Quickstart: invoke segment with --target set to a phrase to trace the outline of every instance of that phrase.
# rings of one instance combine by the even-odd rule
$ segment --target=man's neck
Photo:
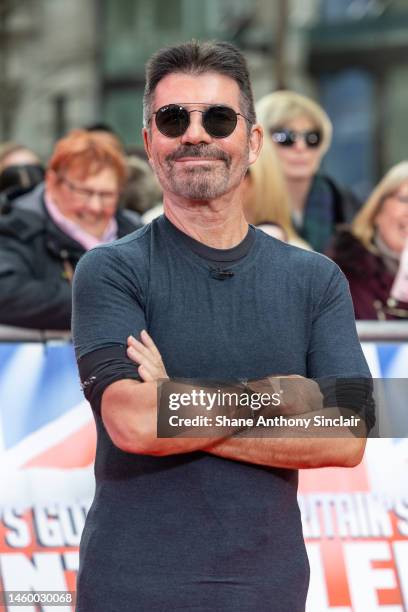
[[[165,215],[178,229],[200,242],[213,248],[226,249],[236,246],[244,239],[248,231],[248,224],[244,216],[240,197],[231,198],[230,194],[211,201],[195,201],[187,200],[171,194],[165,194],[163,203]]]
[[[313,178],[309,178],[304,180],[297,180],[287,181],[287,186],[289,194],[292,210],[297,211],[303,212],[306,204],[308,194],[310,190],[311,185]]]

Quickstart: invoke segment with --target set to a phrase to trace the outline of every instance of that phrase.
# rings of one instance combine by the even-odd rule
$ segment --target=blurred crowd
[[[125,147],[110,127],[104,124],[95,124],[71,132],[57,142],[45,166],[36,153],[22,144],[11,142],[0,144],[0,324],[39,329],[69,330],[71,316],[71,282],[76,265],[84,252],[97,245],[122,237],[162,214],[160,188],[142,149]],[[402,161],[387,172],[365,202],[360,202],[349,188],[321,171],[322,160],[331,145],[333,126],[326,112],[314,101],[293,91],[275,91],[257,102],[257,117],[264,129],[264,144],[260,157],[247,173],[242,190],[245,214],[249,222],[277,239],[325,254],[338,264],[348,279],[357,319],[408,319],[408,161]]]

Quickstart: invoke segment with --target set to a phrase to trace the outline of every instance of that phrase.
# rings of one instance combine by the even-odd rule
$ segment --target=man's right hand
[[[144,382],[154,382],[160,380],[167,379],[168,377],[161,355],[153,340],[149,335],[146,330],[142,330],[139,340],[129,335],[127,342],[127,356],[138,365],[138,373]]]

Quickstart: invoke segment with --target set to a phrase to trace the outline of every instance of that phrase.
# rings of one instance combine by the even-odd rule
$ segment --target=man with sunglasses
[[[98,433],[95,497],[87,518],[81,542],[77,611],[162,610],[301,612],[305,606],[309,572],[297,501],[297,468],[330,465],[353,466],[361,460],[365,441],[350,436],[335,440],[224,437],[159,437],[157,430],[158,410],[157,383],[160,378],[183,379],[182,388],[193,393],[189,381],[255,381],[276,374],[316,377],[340,375],[362,377],[370,376],[355,331],[352,307],[343,276],[329,259],[287,245],[246,224],[242,208],[241,193],[244,175],[259,153],[263,133],[256,120],[248,71],[242,54],[230,44],[191,42],[159,51],[147,65],[144,105],[144,141],[149,160],[160,181],[164,196],[164,216],[115,244],[94,249],[81,260],[75,276],[73,334],[83,388],[93,410]]]
[[[56,144],[46,172],[45,181],[24,196],[15,200],[9,213],[0,217],[0,324],[39,329],[70,330],[71,321],[71,283],[74,270],[81,256],[88,250],[98,244],[111,241],[141,227],[137,213],[117,210],[119,192],[126,179],[126,165],[123,155],[106,135],[92,133],[82,130],[73,130]]]

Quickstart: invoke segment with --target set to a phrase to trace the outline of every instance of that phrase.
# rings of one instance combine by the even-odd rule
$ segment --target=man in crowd
[[[325,257],[287,245],[246,224],[242,206],[242,182],[249,165],[255,161],[261,147],[262,129],[257,125],[247,67],[242,54],[230,44],[192,42],[159,51],[148,63],[144,102],[145,126],[143,133],[148,156],[164,192],[164,215],[121,241],[92,250],[79,263],[74,282],[73,334],[83,388],[92,406],[97,427],[96,494],[83,531],[78,579],[78,612],[141,610],[253,611],[298,612],[304,609],[310,575],[297,502],[298,468],[354,465],[362,459],[365,441],[344,431],[344,437],[335,439],[224,436],[160,438],[157,434],[157,382],[158,378],[233,381],[264,379],[272,374],[306,377],[370,377],[356,334],[352,306],[344,277],[336,266]]]
[[[128,211],[118,211],[117,206],[120,191],[126,179],[126,167],[124,159],[119,150],[102,134],[95,134],[80,130],[74,130],[57,143],[49,163],[44,182],[24,196],[14,201],[9,213],[0,218],[0,324],[5,324],[40,329],[69,330],[71,319],[71,283],[74,269],[83,253],[97,244],[111,241],[132,231],[141,225],[138,215]]]
[[[44,169],[38,156],[28,148],[13,142],[6,142],[0,146],[0,214],[5,214],[9,211],[13,201],[19,197],[27,193],[37,185],[44,180]]]

